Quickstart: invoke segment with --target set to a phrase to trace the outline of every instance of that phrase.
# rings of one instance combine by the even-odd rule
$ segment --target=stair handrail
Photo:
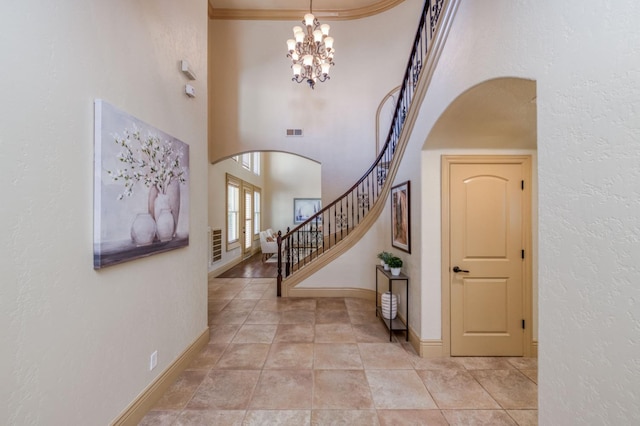
[[[439,21],[445,0],[425,0],[417,30],[409,57],[389,131],[384,145],[374,162],[359,180],[348,190],[329,204],[292,229],[287,228],[286,235],[278,231],[277,296],[281,297],[283,255],[285,258],[285,278],[301,268],[341,241],[354,228],[362,221],[373,205],[384,192],[387,176],[387,172],[396,158],[394,156],[397,146],[421,71]],[[348,215],[350,206],[352,215]],[[429,18],[429,26],[427,27],[427,18]],[[330,216],[333,208],[333,217]]]

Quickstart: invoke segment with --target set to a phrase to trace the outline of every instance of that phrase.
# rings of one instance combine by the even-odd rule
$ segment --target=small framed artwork
[[[298,224],[302,223],[321,210],[321,199],[317,198],[294,198],[294,224]]]
[[[391,188],[391,213],[392,235],[392,246],[410,254],[410,181],[408,181]]]

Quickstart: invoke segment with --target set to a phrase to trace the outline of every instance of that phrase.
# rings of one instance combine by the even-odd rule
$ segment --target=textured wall
[[[317,84],[315,90],[291,81],[290,61],[286,56],[286,40],[292,36],[292,28],[299,21],[212,21],[210,38],[211,68],[212,117],[210,139],[212,161],[243,151],[269,149],[298,154],[322,163],[322,196],[332,199],[346,191],[368,168],[374,159],[376,110],[386,93],[401,83],[423,2],[419,0],[407,0],[392,9],[371,17],[356,20],[331,22],[331,34],[335,39],[336,57],[329,82]],[[286,128],[303,128],[303,138],[285,138]],[[388,25],[399,21],[403,25]]]
[[[0,69],[0,169],[4,190],[0,219],[3,241],[0,247],[0,322],[3,328],[0,350],[0,423],[16,425],[108,424],[206,328],[206,97],[207,1],[190,2],[105,0],[86,2],[65,0],[41,3],[10,1],[0,5],[0,53],[3,65]],[[189,144],[191,157],[190,247],[94,271],[92,262],[93,244],[93,98],[101,98]],[[189,59],[200,79],[194,83],[200,96],[189,100],[183,93],[185,79],[178,69],[178,60]],[[149,356],[158,349],[158,368],[149,372]]]
[[[640,416],[640,306],[640,243],[640,185],[640,154],[637,137],[640,126],[636,111],[640,102],[640,33],[635,22],[640,14],[640,4],[631,0],[601,3],[596,7],[586,7],[581,1],[543,2],[493,0],[484,2],[462,1],[431,87],[426,97],[414,136],[423,143],[438,117],[457,96],[482,81],[507,76],[533,79],[537,83],[539,208],[539,419],[541,425],[608,424],[636,424]],[[439,297],[439,289],[425,287],[423,309]],[[423,212],[423,227],[430,227],[428,214]]]
[[[544,44],[548,52],[541,73],[544,83],[540,92],[540,278],[541,376],[540,386],[541,424],[636,424],[640,418],[640,167],[638,106],[640,102],[640,31],[637,26],[640,4],[634,1],[606,2],[599,7],[585,8],[583,2],[570,1],[559,13],[542,5],[538,16],[548,19],[541,31],[546,32],[556,27],[556,38],[546,36]]]

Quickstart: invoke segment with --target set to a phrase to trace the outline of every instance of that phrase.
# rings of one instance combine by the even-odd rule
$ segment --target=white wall
[[[388,204],[382,213],[381,217],[369,231],[353,247],[329,264],[300,283],[296,288],[353,288],[375,290],[375,266],[379,264],[378,253],[382,251],[392,251],[399,257],[406,259],[405,254],[390,247],[390,236],[391,226],[389,221],[390,209]]]
[[[121,0],[81,2],[64,0],[49,3],[3,2],[0,8],[0,53],[4,65],[0,69],[0,172],[4,186],[4,200],[0,205],[3,241],[0,251],[0,323],[4,326],[0,348],[0,424],[108,424],[207,328],[206,232],[207,76],[207,1],[180,3],[164,0],[130,2]],[[190,145],[190,245],[181,249],[94,271],[93,266],[93,100],[100,97]],[[191,100],[184,95],[185,78],[178,69],[180,59],[189,60],[200,79],[193,83],[201,95]],[[158,368],[149,372],[149,356],[158,349]]]
[[[222,259],[209,265],[209,272],[216,271],[223,271],[225,266],[239,260],[242,256],[242,248],[238,247],[228,251],[226,243],[227,234],[226,221],[226,174],[229,174],[261,189],[262,207],[264,209],[268,206],[268,200],[269,196],[265,176],[265,166],[266,162],[264,158],[264,152],[261,156],[261,175],[257,175],[246,169],[239,163],[232,159],[223,160],[213,165],[209,165],[208,182],[208,193],[209,197],[208,208],[208,223],[211,229],[222,229]],[[259,241],[254,241],[253,246],[256,250],[259,246]],[[264,221],[264,210],[263,212],[263,223]]]
[[[379,103],[388,92],[401,83],[423,4],[423,0],[407,0],[392,9],[371,17],[348,21],[321,21],[331,25],[331,34],[335,39],[336,57],[329,82],[317,84],[315,90],[291,81],[290,61],[286,56],[286,40],[292,37],[292,28],[299,21],[212,21],[210,43],[212,58],[212,118],[210,140],[214,161],[240,151],[271,150],[295,153],[322,163],[322,194],[332,200],[347,190],[367,169],[375,158],[375,116]],[[303,128],[303,138],[286,138],[286,128]],[[399,21],[402,25],[389,25]]]
[[[420,115],[414,137],[423,142],[439,116],[455,98],[480,82],[498,77],[511,76],[534,79],[537,86],[538,128],[539,226],[539,424],[633,424],[640,416],[640,370],[638,365],[640,278],[640,227],[637,220],[640,209],[640,152],[637,148],[637,135],[640,129],[636,108],[640,100],[640,33],[636,24],[640,4],[630,0],[590,7],[579,1],[553,2],[492,0],[484,2],[462,1]],[[426,327],[438,318],[424,306]],[[423,213],[424,227],[435,220]],[[429,326],[425,332],[436,333],[438,328]]]
[[[231,264],[238,261],[242,256],[241,248],[226,251],[226,186],[226,172],[244,181],[261,188],[262,204],[263,211],[262,224],[263,229],[271,228],[276,232],[281,229],[285,234],[287,226],[293,228],[293,198],[321,198],[321,165],[314,161],[292,154],[273,152],[261,152],[262,161],[261,175],[258,176],[242,167],[239,163],[231,159],[223,160],[209,166],[209,226],[213,229],[222,229],[223,242],[222,259],[209,266],[209,272],[219,273],[223,271]],[[255,248],[259,247],[259,241],[254,241]]]
[[[516,77],[536,80],[538,116],[538,247],[539,421],[541,425],[606,424],[635,424],[640,416],[640,370],[638,364],[640,277],[640,226],[637,219],[640,208],[640,152],[637,145],[640,123],[637,118],[637,106],[640,102],[640,34],[636,22],[640,12],[640,3],[629,0],[589,7],[576,0],[561,2],[530,2],[523,0],[493,0],[480,2],[462,1],[407,150],[414,153],[412,146],[422,146],[437,119],[458,96],[479,83],[499,77]],[[412,204],[423,207],[418,221],[412,220],[412,239],[416,222],[422,223],[423,248],[421,271],[424,278],[436,273],[438,280],[425,279],[422,285],[422,336],[440,336],[439,262],[429,255],[439,256],[439,250],[427,247],[439,236],[439,214],[438,192],[439,188],[439,152],[424,152],[421,160],[405,156],[397,181],[430,182],[419,191],[412,191]],[[368,252],[359,257],[368,263]],[[409,273],[414,276],[414,266],[409,264]]]
[[[285,233],[288,226],[292,229],[296,226],[293,221],[293,198],[322,198],[321,174],[322,166],[317,162],[295,155],[284,153],[271,152],[265,153],[268,197],[265,203],[266,217],[265,227],[271,227],[276,233],[280,230]]]

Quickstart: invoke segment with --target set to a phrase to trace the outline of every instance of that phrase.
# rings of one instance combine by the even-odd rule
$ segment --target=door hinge
[[[521,190],[524,190],[524,180],[521,180]]]
[[[524,259],[525,257],[525,251],[523,248],[521,251],[521,258]]]
[[[525,329],[525,319],[522,319],[522,329]]]

